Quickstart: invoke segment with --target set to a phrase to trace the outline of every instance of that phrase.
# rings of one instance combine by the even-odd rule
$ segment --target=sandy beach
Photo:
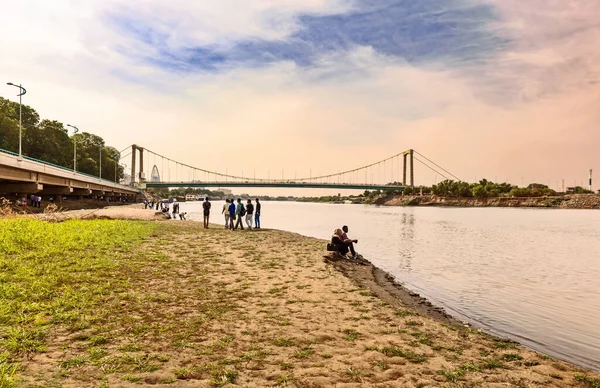
[[[57,326],[48,332],[46,352],[29,354],[21,360],[19,374],[29,386],[110,387],[148,386],[160,383],[180,387],[238,386],[251,387],[280,386],[313,387],[597,387],[600,382],[598,374],[526,349],[511,341],[494,337],[468,327],[399,285],[369,263],[337,260],[324,251],[325,241],[275,230],[233,232],[217,226],[205,230],[199,223],[187,221],[152,222],[154,229],[134,251],[122,252],[127,261],[125,269],[111,274],[116,282],[122,277],[127,279],[127,286],[108,292],[98,303],[96,316],[86,315],[87,324],[68,328]],[[80,211],[66,212],[60,218],[103,218],[153,220],[155,212],[133,205],[84,213]],[[42,381],[51,385],[34,385]]]

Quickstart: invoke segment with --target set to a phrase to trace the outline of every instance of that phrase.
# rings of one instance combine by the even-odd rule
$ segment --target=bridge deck
[[[312,188],[335,189],[375,190],[396,191],[403,191],[406,187],[402,186],[362,184],[342,183],[337,184],[333,183],[303,182],[284,181],[280,182],[251,182],[253,181],[237,182],[216,181],[208,182],[195,181],[193,182],[147,182],[142,185],[148,188],[188,187],[250,187],[273,188]]]
[[[117,195],[131,195],[139,193],[138,189],[82,173],[34,159],[26,157],[19,158],[16,154],[2,150],[0,150],[0,192],[7,193],[27,194],[32,193],[89,195],[93,193],[102,195],[106,193]]]

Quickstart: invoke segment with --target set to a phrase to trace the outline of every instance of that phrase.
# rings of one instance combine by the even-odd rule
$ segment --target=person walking
[[[209,226],[209,218],[210,214],[211,204],[208,197],[207,198],[206,196],[205,201],[203,204],[204,222],[204,228],[208,228]]]
[[[229,226],[229,217],[230,219],[229,212],[229,208],[230,200],[226,198],[226,202],[223,206],[222,213],[224,215],[225,221],[225,228],[226,230]]]
[[[238,228],[238,225],[242,231],[244,229],[242,220],[245,215],[246,211],[244,206],[240,198],[237,199],[236,214],[235,212],[236,218],[236,223],[234,229],[234,230]]]
[[[260,229],[260,221],[261,207],[261,203],[259,202],[259,198],[256,198],[255,214],[254,218],[255,224],[254,224],[256,229]]]
[[[236,207],[233,198],[229,200],[230,205],[229,206],[229,211],[230,229],[233,230],[234,228],[234,223],[236,211]]]
[[[254,205],[252,203],[250,199],[247,200],[246,211],[246,223],[249,230],[252,230],[252,222],[254,209]]]

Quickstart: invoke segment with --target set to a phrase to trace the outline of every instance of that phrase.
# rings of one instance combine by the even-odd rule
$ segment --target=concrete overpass
[[[45,200],[49,196],[55,196],[57,201],[61,201],[63,196],[76,196],[80,197],[94,195],[109,197],[133,197],[139,193],[138,189],[82,173],[75,172],[72,170],[26,157],[20,158],[15,154],[0,150],[0,194],[16,195],[20,197],[32,194],[41,195]]]

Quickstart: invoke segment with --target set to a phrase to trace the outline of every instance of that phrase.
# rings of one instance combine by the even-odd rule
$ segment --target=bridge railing
[[[24,155],[20,156],[24,159],[45,165],[63,170],[69,172],[74,172],[81,175],[96,179],[110,183],[115,184],[114,180],[109,180],[104,178],[100,178],[97,176],[78,171],[74,171],[70,168],[58,165],[45,161],[34,158]],[[0,153],[8,154],[15,157],[19,157],[19,154],[8,150],[0,149]],[[117,184],[121,184],[118,181]]]

